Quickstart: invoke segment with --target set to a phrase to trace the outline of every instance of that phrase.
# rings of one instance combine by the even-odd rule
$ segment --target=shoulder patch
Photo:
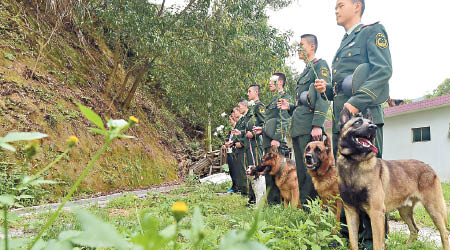
[[[323,66],[320,68],[320,72],[323,77],[328,77],[329,75],[329,71],[327,67],[325,66]]]
[[[313,61],[314,64],[320,61],[322,59],[317,59]]]
[[[385,34],[381,33],[377,33],[376,36],[376,44],[380,49],[384,49],[388,47],[388,42],[386,38]]]
[[[259,112],[262,114],[266,113],[265,112],[265,107],[264,106],[260,106],[259,108]]]

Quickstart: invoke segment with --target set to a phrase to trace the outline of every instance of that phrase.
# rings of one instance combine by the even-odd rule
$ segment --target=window
[[[423,127],[419,128],[412,128],[412,130],[413,142],[428,141],[430,141],[431,140],[430,127]]]

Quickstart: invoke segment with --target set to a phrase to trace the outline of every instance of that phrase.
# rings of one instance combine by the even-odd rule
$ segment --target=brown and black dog
[[[267,173],[271,175],[275,176],[275,183],[280,190],[281,197],[283,198],[285,208],[290,203],[294,207],[301,208],[300,197],[295,162],[289,159],[287,159],[282,155],[278,153],[276,149],[272,148],[270,152],[263,155],[261,163],[255,168],[253,170],[249,175],[259,175]]]
[[[312,179],[314,187],[322,200],[324,205],[332,208],[336,216],[336,221],[340,222],[340,214],[343,206],[342,201],[338,196],[339,194],[337,170],[335,166],[335,162],[332,147],[329,136],[325,135],[325,141],[313,141],[307,144],[304,153],[304,162]]]
[[[369,117],[353,116],[345,107],[340,116],[341,130],[338,145],[337,163],[339,190],[344,203],[344,207],[349,231],[350,249],[357,250],[358,244],[359,210],[365,211],[370,217],[372,228],[374,250],[380,250],[385,248],[385,213],[397,209],[410,230],[410,241],[417,239],[418,229],[414,221],[413,212],[414,207],[419,201],[423,204],[440,233],[442,243],[444,250],[450,250],[447,229],[447,211],[440,181],[433,169],[425,163],[415,160],[391,160],[387,161],[376,157],[377,149],[374,144],[377,129],[377,125],[373,124]]]

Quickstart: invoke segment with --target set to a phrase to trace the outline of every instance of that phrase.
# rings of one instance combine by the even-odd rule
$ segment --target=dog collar
[[[275,175],[276,176],[280,175],[286,164],[286,158],[283,158],[283,161],[279,170]]]

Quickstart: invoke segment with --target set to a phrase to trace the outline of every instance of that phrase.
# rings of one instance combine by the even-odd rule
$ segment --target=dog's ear
[[[370,109],[367,108],[365,114],[364,113],[364,118],[372,121],[372,115]]]
[[[329,135],[325,133],[323,136],[324,138],[324,145],[326,148],[326,149],[328,153],[331,147],[331,141],[329,136],[327,136]]]
[[[340,114],[340,125],[342,126],[351,119],[352,115],[352,114],[348,109],[344,107]]]

